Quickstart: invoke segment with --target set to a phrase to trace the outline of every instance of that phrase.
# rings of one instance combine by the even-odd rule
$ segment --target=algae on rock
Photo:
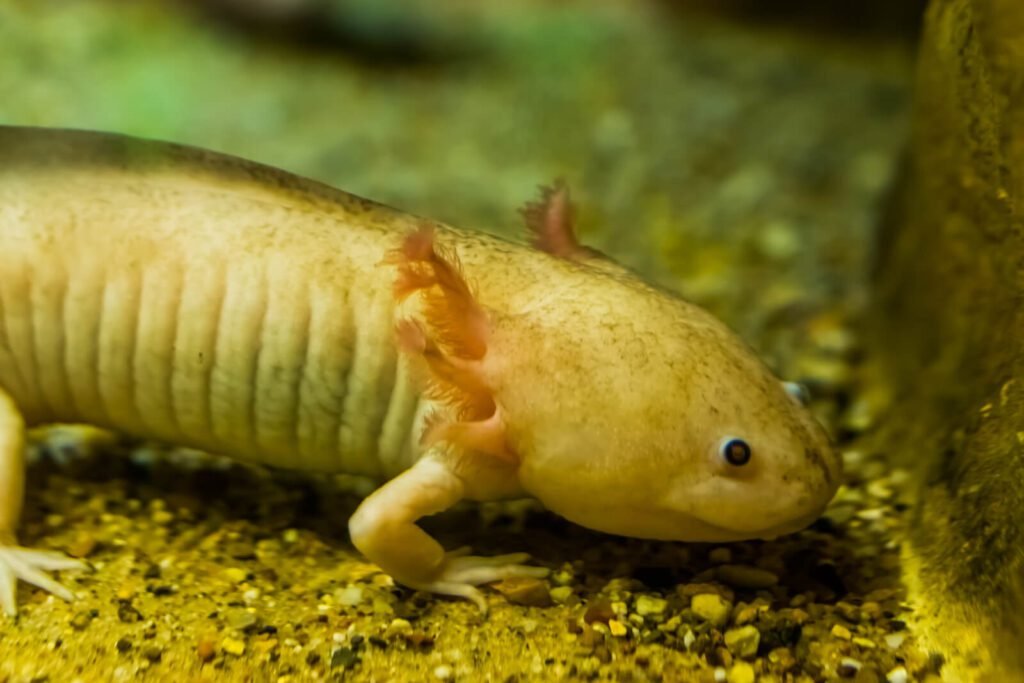
[[[899,465],[916,465],[920,476],[907,548],[907,576],[923,623],[959,675],[980,669],[1021,670],[1024,656],[1016,644],[1024,633],[1024,552],[1024,347],[1021,343],[1024,247],[1018,204],[1024,196],[1024,4],[1017,0],[934,0],[928,10],[920,49],[912,151],[904,179],[880,241],[875,308],[870,323],[879,369],[896,388],[881,437]]]

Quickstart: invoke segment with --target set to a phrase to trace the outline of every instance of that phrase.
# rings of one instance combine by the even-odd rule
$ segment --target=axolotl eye
[[[750,460],[752,456],[752,452],[750,446],[740,438],[728,437],[721,442],[720,451],[721,455],[726,462],[733,466],[740,467],[746,465]]]

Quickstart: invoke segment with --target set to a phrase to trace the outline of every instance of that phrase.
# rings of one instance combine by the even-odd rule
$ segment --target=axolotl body
[[[505,577],[543,575],[522,553],[487,558],[446,551],[415,523],[458,502],[531,496],[572,522],[609,533],[660,540],[725,541],[773,537],[802,529],[819,515],[840,484],[840,462],[823,428],[738,336],[706,311],[658,288],[575,239],[566,187],[549,188],[523,211],[534,244],[520,244],[422,219],[266,166],[188,147],[84,131],[0,127],[0,608],[13,615],[19,578],[68,599],[73,595],[45,572],[82,566],[61,554],[19,547],[14,536],[23,500],[25,426],[59,422],[87,424],[277,467],[367,475],[382,483],[348,520],[352,544],[397,581],[413,588],[485,602],[477,586]]]

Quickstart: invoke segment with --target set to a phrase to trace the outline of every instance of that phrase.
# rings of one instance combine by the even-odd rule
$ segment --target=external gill
[[[398,346],[409,355],[422,359],[429,373],[423,395],[448,409],[434,412],[428,416],[422,440],[425,445],[443,441],[470,451],[486,454],[508,461],[517,460],[507,443],[499,409],[481,371],[488,349],[490,326],[486,312],[476,299],[464,276],[456,254],[437,246],[433,226],[425,225],[406,237],[401,246],[388,254],[384,262],[398,267],[393,293],[399,303],[414,294],[419,294],[422,319],[402,319],[395,325]]]

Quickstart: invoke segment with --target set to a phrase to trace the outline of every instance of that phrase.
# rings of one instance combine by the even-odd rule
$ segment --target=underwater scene
[[[747,683],[1024,681],[1024,245],[1024,5],[1015,0],[494,0],[0,0],[0,682],[585,681]]]

